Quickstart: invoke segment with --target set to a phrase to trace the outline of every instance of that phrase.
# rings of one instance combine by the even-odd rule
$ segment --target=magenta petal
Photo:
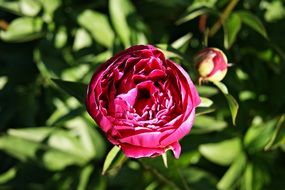
[[[143,147],[135,146],[128,144],[122,143],[124,144],[120,144],[122,150],[127,157],[135,158],[148,157],[154,156],[156,155],[160,155],[164,153],[166,151],[162,148],[147,148]]]
[[[195,115],[195,109],[193,109],[189,117],[176,129],[173,133],[169,135],[161,141],[161,145],[164,146],[166,146],[175,142],[179,140],[189,133],[190,130],[192,126]]]
[[[181,147],[179,143],[180,142],[176,142],[171,145],[171,149],[173,152],[175,158],[178,159],[180,155],[181,151]]]
[[[125,101],[131,106],[132,106],[136,103],[135,102],[137,95],[137,90],[138,92],[137,88],[134,88],[130,90],[125,94],[121,94],[116,97],[120,98]]]
[[[146,147],[151,148],[160,146],[160,141],[164,134],[163,134],[159,132],[147,132],[143,133],[133,134],[127,137],[121,138],[120,141],[121,143],[125,143],[134,145],[135,146]]]

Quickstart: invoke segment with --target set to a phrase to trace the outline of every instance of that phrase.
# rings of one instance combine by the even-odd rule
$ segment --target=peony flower
[[[195,108],[200,103],[200,99],[194,85],[186,72],[178,65],[172,61],[167,59],[161,51],[150,45],[136,45],[117,54],[102,65],[94,74],[88,87],[86,99],[86,106],[89,113],[106,135],[109,141],[115,145],[119,146],[126,156],[134,158],[159,156],[168,150],[172,150],[176,158],[180,156],[181,148],[179,142],[180,139],[190,132],[195,115]]]
[[[224,53],[220,50],[216,48],[205,48],[196,55],[194,59],[197,71],[198,71],[199,77],[199,84],[203,81],[219,82],[220,81],[224,78],[227,72],[228,63],[227,58]]]

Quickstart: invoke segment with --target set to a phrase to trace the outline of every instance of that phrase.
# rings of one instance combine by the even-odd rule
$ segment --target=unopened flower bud
[[[196,68],[198,72],[199,76],[199,84],[203,81],[219,82],[220,81],[224,78],[227,72],[228,63],[227,58],[224,53],[220,50],[216,48],[205,48],[196,55],[194,59]]]

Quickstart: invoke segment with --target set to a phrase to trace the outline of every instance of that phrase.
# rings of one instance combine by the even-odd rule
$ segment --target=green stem
[[[212,27],[209,32],[209,36],[211,37],[215,35],[218,31],[226,19],[230,14],[237,4],[239,0],[231,0],[229,4],[227,6],[223,12],[220,17]]]
[[[175,190],[180,190],[182,189],[173,182],[166,177],[157,170],[145,164],[143,161],[139,160],[138,161],[140,164],[141,166],[142,164],[143,168],[149,171],[161,181],[173,188]]]

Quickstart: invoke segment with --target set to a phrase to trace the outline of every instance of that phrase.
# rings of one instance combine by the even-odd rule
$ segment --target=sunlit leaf
[[[80,135],[79,139],[85,150],[86,154],[90,157],[94,157],[97,159],[102,159],[105,153],[106,149],[106,145],[104,139],[98,131],[97,132],[98,128],[92,127],[89,122],[85,122],[87,121],[81,117],[77,117],[73,119],[69,119],[66,123],[67,126],[75,130],[73,131],[77,133]],[[94,121],[92,123],[94,126]]]
[[[12,1],[0,0],[0,8],[4,9],[5,10],[18,15],[22,15],[22,13],[20,9],[19,2],[17,1]]]
[[[229,106],[232,118],[233,125],[236,125],[236,119],[239,107],[238,103],[232,95],[230,95],[226,86],[226,85],[221,82],[214,82],[215,85],[222,91],[226,98]]]
[[[39,127],[37,128],[32,128],[14,129],[9,129],[8,134],[12,136],[28,140],[38,142],[42,141],[55,129],[51,127]]]
[[[130,18],[134,12],[134,8],[130,1],[128,0],[110,0],[109,3],[109,9],[112,23],[116,32],[120,38],[124,45],[126,47],[130,46],[131,42],[130,43],[131,34],[132,30],[131,32],[130,24],[128,22]]]
[[[246,168],[242,177],[241,184],[241,189],[244,190],[257,190],[261,189],[270,182],[270,169],[266,166],[266,162],[265,162],[257,157],[249,162],[248,164],[247,162]]]
[[[273,119],[269,121],[264,123],[261,120],[260,123],[254,124],[254,122],[247,131],[244,138],[244,143],[249,152],[254,153],[254,152],[263,150],[270,141],[275,132],[277,121],[277,119]]]
[[[73,47],[73,50],[77,51],[83,48],[91,46],[92,42],[92,40],[90,36],[86,30],[82,28],[80,28],[76,31],[75,36]]]
[[[104,175],[111,165],[113,161],[117,155],[119,153],[120,149],[118,146],[114,146],[107,155],[107,156],[104,162],[102,173],[102,175]]]
[[[184,45],[188,43],[191,38],[192,38],[193,34],[189,33],[185,35],[174,41],[174,42],[170,45],[176,49],[178,49],[182,47]]]
[[[278,147],[279,146],[283,144],[285,144],[285,115],[283,114],[278,120],[272,137],[268,143],[265,147],[265,150],[273,149]]]
[[[242,21],[242,23],[243,23],[247,25],[257,32],[261,34],[263,37],[267,39],[268,38],[266,30],[262,23],[255,15],[250,12],[246,11],[241,11],[237,12],[237,13]]]
[[[10,42],[24,42],[33,40],[39,38],[44,34],[41,32],[43,23],[41,19],[36,17],[35,18],[29,17],[21,17],[16,19],[9,25],[9,26],[7,31],[0,31],[0,39]]]
[[[61,28],[60,26],[55,36],[55,47],[57,48],[61,48],[65,46],[67,42],[68,37],[67,30],[65,27],[61,26]]]
[[[46,168],[50,170],[61,170],[66,167],[72,165],[82,165],[89,161],[93,157],[91,157],[85,153],[85,150],[79,139],[72,133],[70,131],[59,128],[48,128],[45,127],[41,128],[17,129],[10,129],[6,135],[1,136],[0,141],[0,149],[4,151],[14,157],[22,161],[32,160],[42,165]]]
[[[234,186],[241,177],[243,175],[241,175],[244,171],[246,165],[247,159],[245,154],[244,153],[240,153],[235,159],[234,161],[224,175],[220,180],[217,185],[217,188],[222,190],[226,190],[231,188],[234,187]]]
[[[214,82],[215,85],[221,90],[223,94],[229,94],[228,90],[225,84],[221,82]]]
[[[81,172],[79,180],[79,184],[77,188],[77,190],[86,190],[88,185],[88,182],[90,178],[93,171],[93,167],[94,168],[92,165],[88,165],[84,167]]]
[[[207,97],[209,97],[217,94],[218,92],[217,88],[209,86],[201,85],[200,85],[196,87],[199,93],[199,95]]]
[[[35,0],[21,0],[20,3],[20,9],[22,13],[23,14],[27,16],[34,16],[38,14],[41,9],[41,5],[39,1]]]
[[[215,118],[208,116],[198,115],[195,119],[194,125],[191,131],[191,133],[199,134],[202,133],[207,133],[215,131],[220,131],[224,129],[227,125],[228,124],[224,121],[220,120],[216,120]]]
[[[8,81],[8,77],[4,76],[1,76],[0,79],[0,90],[2,90],[5,85],[6,85]]]
[[[232,118],[233,125],[236,125],[236,119],[239,107],[238,103],[237,102],[233,96],[229,94],[225,94],[226,98],[227,99],[231,114]]]
[[[114,38],[114,34],[112,30],[109,22],[107,16],[101,13],[91,10],[86,10],[80,14],[77,19],[79,24],[84,28],[90,32],[95,40],[102,45],[106,47],[111,47],[113,43]]]
[[[46,21],[50,23],[51,22],[52,22],[53,17],[56,10],[59,8],[62,3],[62,1],[60,0],[40,0],[41,3],[43,7],[44,11],[44,17],[43,17]]]
[[[237,155],[240,154],[242,146],[241,141],[239,138],[235,138],[231,139],[223,141],[216,143],[203,144],[199,146],[199,150],[201,154],[209,160],[217,164],[222,165],[228,165],[232,163],[235,158],[236,160]],[[227,150],[232,150],[230,151],[225,151]]]
[[[263,1],[260,6],[266,9],[266,11],[264,15],[266,21],[271,22],[277,21],[280,20],[285,17],[285,13],[284,6],[282,2],[283,1],[273,1],[271,2],[267,1]]]
[[[176,23],[176,24],[180,25],[178,24],[182,24],[195,18],[201,15],[208,13],[210,11],[207,9],[199,9],[197,10],[196,10],[187,14],[187,15],[179,19]]]
[[[40,145],[36,142],[8,135],[6,135],[0,137],[0,150],[4,151],[8,154],[22,161],[26,161],[35,157],[36,157],[36,152],[40,147]]]
[[[195,115],[198,116],[203,115],[214,112],[216,110],[213,108],[207,108],[201,107],[197,107],[196,110]]]
[[[210,107],[213,103],[214,102],[210,99],[205,97],[200,97],[201,101],[201,103],[197,106],[202,107]]]
[[[17,169],[13,167],[14,168],[11,168],[3,173],[0,174],[0,184],[3,184],[9,181],[10,180],[11,180],[16,176],[17,170]]]

